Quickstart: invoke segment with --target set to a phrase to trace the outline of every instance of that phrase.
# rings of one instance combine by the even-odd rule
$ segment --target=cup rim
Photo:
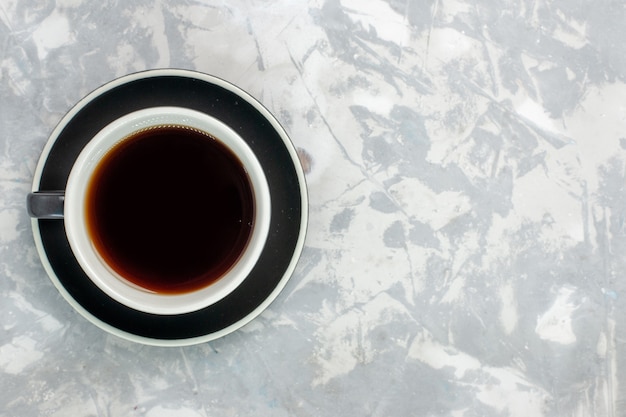
[[[66,188],[64,212],[65,227],[68,240],[78,262],[91,280],[104,292],[117,301],[131,308],[148,313],[166,315],[189,313],[209,306],[224,298],[238,287],[248,275],[259,257],[268,234],[271,205],[268,186],[263,170],[254,153],[242,138],[232,129],[214,117],[191,109],[172,106],[156,106],[129,113],[112,122],[99,131],[82,150],[71,169]],[[229,148],[238,158],[246,170],[251,183],[255,202],[254,226],[248,244],[235,264],[216,281],[205,287],[189,292],[177,294],[165,294],[148,291],[130,282],[110,267],[96,250],[87,231],[87,222],[85,214],[86,192],[91,178],[103,157],[116,145],[140,130],[159,125],[185,125],[205,132]]]

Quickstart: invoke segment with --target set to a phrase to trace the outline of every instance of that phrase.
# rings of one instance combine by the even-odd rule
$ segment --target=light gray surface
[[[626,229],[626,9],[620,2],[407,0],[215,1],[123,1],[115,2],[0,0],[0,415],[13,416],[452,416],[625,416],[626,402],[625,317]],[[134,344],[106,334],[74,312],[53,287],[39,262],[24,204],[38,156],[53,126],[77,100],[104,82],[132,71],[160,67],[182,67],[217,75],[247,90],[275,114],[307,158],[311,220],[305,250],[291,282],[267,311],[240,331],[216,341],[187,348],[157,348]]]

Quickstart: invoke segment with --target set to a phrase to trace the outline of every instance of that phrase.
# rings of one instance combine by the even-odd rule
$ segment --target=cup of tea
[[[35,238],[47,271],[66,299],[88,318],[112,333],[153,344],[188,344],[217,337],[245,324],[269,304],[288,280],[302,247],[306,220],[306,195],[303,174],[294,149],[277,121],[255,100],[231,84],[208,75],[180,70],[157,70],[126,76],[98,89],[82,101],[61,121],[43,152],[32,192],[27,196],[27,208],[33,220]],[[125,97],[124,89],[134,90],[134,104],[112,110],[102,101],[112,94]],[[220,325],[200,323],[197,330],[190,329],[199,320],[224,320],[225,311],[238,310],[237,304],[249,304],[254,287],[263,295]],[[187,100],[185,89],[197,92],[201,86],[215,95]],[[182,89],[174,99],[154,90],[172,91],[171,81],[177,80]],[[151,333],[158,319],[172,327],[169,331]],[[95,122],[88,117],[99,108],[110,113]],[[148,81],[152,88],[137,91],[138,83]],[[54,157],[65,167],[55,174]],[[58,264],[74,264],[70,271],[59,270]],[[244,109],[238,119],[228,109]],[[84,126],[80,140],[70,136]],[[58,151],[64,146],[70,150],[65,157]],[[144,90],[149,99],[135,99]],[[188,329],[180,333],[173,321]],[[139,325],[124,325],[127,320],[135,320]],[[296,199],[284,197],[296,191]],[[272,150],[276,151],[277,161],[272,161]],[[111,310],[102,317],[99,309]],[[51,247],[55,239],[61,250]],[[281,176],[291,177],[287,184]],[[210,110],[223,105],[222,111]],[[100,301],[86,301],[91,296]],[[274,263],[284,264],[276,270]]]
[[[28,194],[28,209],[37,218],[63,217],[68,241],[81,267],[98,287],[114,299],[134,309],[155,314],[179,314],[201,309],[225,297],[245,279],[259,257],[269,229],[270,206],[269,191],[263,170],[249,146],[235,131],[215,118],[195,110],[179,107],[154,107],[136,111],[119,118],[102,129],[80,153],[72,168],[65,191],[40,191]]]

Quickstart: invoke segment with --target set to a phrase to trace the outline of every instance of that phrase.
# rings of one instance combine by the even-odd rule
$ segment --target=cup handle
[[[63,219],[64,215],[64,191],[38,191],[29,193],[27,197],[27,210],[30,217],[41,219]]]

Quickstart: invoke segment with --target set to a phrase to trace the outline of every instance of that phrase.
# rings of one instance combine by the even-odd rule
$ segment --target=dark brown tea
[[[181,294],[208,286],[226,273],[241,256],[251,236],[255,209],[252,187],[247,173],[238,158],[223,144],[206,133],[184,126],[168,125],[151,128],[134,134],[119,143],[101,161],[88,185],[86,211],[88,232],[98,252],[109,266],[127,280],[150,291],[169,294]]]

